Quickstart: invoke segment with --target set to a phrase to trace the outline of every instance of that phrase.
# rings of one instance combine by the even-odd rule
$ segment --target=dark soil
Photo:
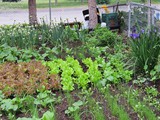
[[[66,111],[69,106],[69,101],[67,101],[66,94],[61,91],[53,91],[57,96],[61,96],[62,99],[61,99],[60,103],[57,103],[54,108],[56,112],[55,111],[56,119],[57,120],[75,120],[69,115],[65,114],[65,109]],[[101,106],[106,120],[117,120],[119,119],[115,116],[113,116],[111,110],[110,110],[107,102],[103,94],[98,91],[98,89],[92,89],[93,93],[92,96],[95,101],[100,103],[100,108]],[[127,100],[122,96],[120,96],[119,99],[118,104],[121,106],[123,106],[131,119],[132,120],[139,120],[138,115],[131,107],[127,102]],[[86,106],[82,106],[80,111],[79,112],[79,113],[81,120],[93,120],[95,119],[93,114],[90,110],[89,105],[84,105]],[[73,100],[73,102],[75,102],[81,99],[83,95],[79,94],[82,92],[80,90],[76,90],[72,92],[70,92],[70,94]],[[119,94],[123,94],[121,90],[117,89],[119,88],[115,86],[112,86],[110,89],[110,91],[113,96]],[[18,117],[32,117],[28,114],[26,114],[20,113],[16,115],[18,119]],[[42,117],[42,115],[48,110],[44,108],[44,109],[39,110],[39,116]],[[8,120],[6,116],[4,115],[3,114],[0,118],[2,120]],[[158,115],[160,115],[160,112],[158,111],[153,111]]]
[[[119,102],[118,100],[119,104],[119,105],[123,105],[123,107],[124,107],[126,112],[128,113],[129,117],[133,120],[139,120],[138,115],[135,111],[134,113],[134,111],[129,105],[124,97],[120,97]]]
[[[65,111],[68,107],[68,103],[66,98],[65,95],[62,95],[62,99],[60,103],[55,106],[56,116],[56,120],[73,120],[73,119],[66,115],[65,112]]]
[[[110,110],[107,102],[103,95],[96,89],[94,89],[93,98],[98,102],[102,103],[101,106],[103,109],[106,120],[117,120],[119,119],[115,116],[113,116]]]

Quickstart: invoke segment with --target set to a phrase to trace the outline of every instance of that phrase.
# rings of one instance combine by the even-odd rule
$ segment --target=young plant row
[[[50,91],[45,89],[44,85],[42,89],[37,90],[37,94],[36,96],[26,95],[22,97],[19,97],[17,96],[13,98],[5,98],[5,97],[2,93],[2,91],[0,91],[0,116],[2,119],[15,120],[51,120],[51,119],[54,120],[55,118],[54,105],[60,101],[60,98],[58,97]],[[17,117],[20,116],[22,117]]]

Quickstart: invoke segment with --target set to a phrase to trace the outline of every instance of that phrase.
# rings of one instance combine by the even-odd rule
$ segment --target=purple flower
[[[132,33],[135,33],[136,32],[136,28],[137,27],[133,26],[132,31]]]
[[[141,29],[141,33],[145,33],[145,30],[143,29]]]
[[[131,35],[130,33],[130,37],[133,39],[139,38],[140,36],[140,34],[136,33],[132,33]]]

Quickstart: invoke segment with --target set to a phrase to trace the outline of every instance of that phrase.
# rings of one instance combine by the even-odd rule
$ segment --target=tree
[[[28,0],[29,16],[29,24],[33,25],[37,24],[37,13],[36,4],[36,0]]]
[[[98,23],[98,21],[97,18],[98,20],[97,15],[96,2],[96,1],[97,0],[88,0],[89,16],[89,29],[94,29]]]

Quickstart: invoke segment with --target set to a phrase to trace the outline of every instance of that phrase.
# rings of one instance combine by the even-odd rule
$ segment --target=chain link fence
[[[134,3],[130,2],[128,8],[129,6],[128,19],[128,37],[129,37],[131,32],[136,29],[135,28],[135,27],[139,29],[139,30],[143,30],[150,29],[152,27],[159,32],[160,32],[160,9],[158,9],[154,7],[149,6],[137,3]]]

